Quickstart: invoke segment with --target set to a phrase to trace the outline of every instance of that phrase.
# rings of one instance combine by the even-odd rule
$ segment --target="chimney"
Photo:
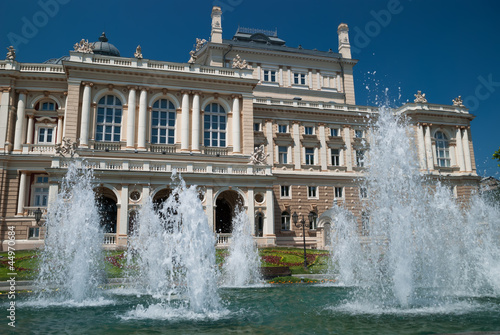
[[[348,31],[349,31],[348,25],[344,23],[341,23],[338,27],[338,41],[339,39],[338,51],[342,56],[344,58],[351,58],[351,50]]]
[[[212,10],[211,18],[212,18],[211,38],[211,42],[216,43],[222,43],[222,33],[221,18],[222,12],[220,7],[216,6],[214,6]]]

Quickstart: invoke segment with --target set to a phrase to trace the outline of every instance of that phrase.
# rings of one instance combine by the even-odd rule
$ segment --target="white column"
[[[248,201],[247,213],[250,223],[250,230],[251,234],[255,236],[256,231],[255,230],[255,219],[254,194],[254,190],[253,188],[249,188],[247,193]]]
[[[82,104],[82,113],[80,133],[80,147],[88,147],[89,122],[90,117],[91,105],[91,89],[92,83],[84,83],[84,88]]]
[[[5,150],[6,137],[7,133],[7,127],[9,115],[9,104],[10,92],[7,88],[1,93],[0,108],[0,150]]]
[[[337,91],[340,92],[342,91],[341,81],[341,77],[342,76],[338,75],[336,77],[336,83]]]
[[[465,170],[471,172],[472,170],[472,163],[470,151],[469,142],[468,128],[465,128],[463,132],[463,146],[465,165]]]
[[[426,151],[427,161],[427,168],[430,172],[434,170],[434,162],[431,137],[430,132],[431,132],[430,125],[426,125],[425,127],[424,125],[425,133],[425,139],[424,137]]]
[[[317,89],[320,90],[321,90],[321,75],[319,71],[316,71],[317,85]]]
[[[308,74],[308,81],[309,89],[313,89],[313,82],[312,75],[312,71],[313,70],[309,69]]]
[[[281,66],[279,69],[279,83],[280,87],[283,87],[284,86],[283,77],[283,69]]]
[[[464,155],[462,138],[461,129],[457,126],[456,133],[456,156],[458,164],[460,168],[460,171],[465,171]]]
[[[233,120],[233,153],[241,153],[241,123],[240,104],[240,100],[239,96],[233,96],[232,116]]]
[[[33,143],[33,139],[34,121],[34,116],[32,115],[30,115],[28,119],[28,126],[26,139],[26,143],[28,144],[32,144]]]
[[[426,167],[425,147],[424,139],[423,128],[422,124],[418,123],[417,126],[418,152],[420,169],[422,170],[426,170],[427,166]]]
[[[294,144],[294,153],[293,157],[295,168],[295,169],[300,170],[302,162],[301,157],[301,151],[302,149],[300,139],[299,127],[299,123],[297,122],[293,122],[293,132],[292,136]]]
[[[268,188],[266,191],[266,216],[264,226],[264,236],[267,235],[275,235],[274,218],[274,203],[273,192],[272,188]]]
[[[209,227],[211,227],[213,232],[214,230],[215,232],[214,215],[213,187],[207,187],[205,195],[206,209],[206,213],[208,221]]]
[[[292,85],[292,76],[291,69],[289,66],[287,70],[288,82],[288,87],[291,87]]]
[[[274,150],[273,129],[273,125],[272,120],[266,120],[266,128],[267,148],[267,153],[269,154],[268,158],[267,163],[272,166],[274,165]]]
[[[128,200],[129,198],[128,185],[124,184],[122,186],[120,201],[121,203],[120,210],[120,219],[118,223],[117,231],[119,235],[126,235],[128,232]]]
[[[261,65],[259,63],[257,66],[257,78],[259,81],[260,82],[263,80],[261,79],[262,77]]]
[[[324,124],[320,124],[319,127],[320,148],[320,159],[321,169],[323,170],[327,170],[327,166],[328,162],[327,157],[327,147],[326,143],[325,126]]]
[[[68,94],[69,93],[65,92],[66,97],[65,100],[65,106],[64,117],[63,128],[61,130],[61,136],[62,134],[61,140],[61,142],[63,137],[64,139],[66,132],[66,124],[67,120],[68,104]]]
[[[352,160],[352,152],[351,137],[350,130],[351,130],[350,126],[346,126],[345,128],[344,126],[344,139],[346,147],[346,161],[347,171],[349,172],[353,171]]]
[[[200,92],[194,92],[193,100],[193,104],[192,129],[192,151],[197,152],[201,151],[200,150],[200,128],[201,124],[200,115],[201,111],[200,110]]]
[[[58,144],[62,142],[63,124],[63,117],[61,116],[58,117],[57,130],[57,134],[56,143]]]
[[[26,172],[21,172],[19,184],[18,202],[17,209],[17,215],[19,216],[23,216],[24,210],[26,191],[26,183],[27,177]]]
[[[135,126],[136,104],[136,87],[129,87],[128,105],[127,122],[127,130],[126,137],[127,148],[134,148],[135,144]]]
[[[12,149],[15,151],[21,151],[22,139],[22,135],[24,127],[25,118],[25,114],[26,94],[24,93],[20,93],[17,108],[17,118],[15,126],[14,148]]]
[[[345,149],[341,148],[339,148],[339,165],[341,166],[345,166],[345,158],[344,160]]]
[[[139,105],[139,109],[138,132],[138,139],[137,141],[139,150],[146,150],[146,134],[147,112],[147,88],[141,88]]]
[[[189,118],[190,120],[189,109],[189,92],[185,91],[182,94],[181,118],[181,150],[186,151],[190,150],[189,149],[189,131],[190,125]]]

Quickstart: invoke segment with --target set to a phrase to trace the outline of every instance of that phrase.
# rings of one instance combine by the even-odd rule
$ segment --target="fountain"
[[[256,244],[249,230],[251,226],[250,221],[243,208],[237,208],[232,223],[232,236],[230,245],[228,250],[229,254],[225,261],[222,273],[223,283],[225,286],[240,287],[260,283],[262,280],[260,273],[260,258]]]
[[[68,171],[61,183],[61,189],[55,201],[48,212],[46,222],[47,231],[45,239],[45,246],[40,255],[40,268],[35,283],[38,293],[38,299],[44,299],[48,296],[60,302],[64,301],[81,302],[85,300],[95,300],[97,293],[97,286],[102,280],[102,256],[101,247],[103,239],[103,232],[99,224],[100,219],[93,189],[94,185],[94,178],[92,169],[78,169],[74,163],[68,165]]]

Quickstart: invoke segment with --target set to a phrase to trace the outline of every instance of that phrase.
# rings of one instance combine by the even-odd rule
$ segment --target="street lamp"
[[[307,257],[306,250],[305,235],[305,231],[306,223],[303,215],[301,215],[302,217],[300,221],[298,219],[298,215],[295,211],[292,216],[292,220],[293,222],[296,227],[302,227],[303,231],[303,236],[304,256],[304,269],[307,270]],[[312,212],[310,212],[308,216],[309,221],[310,225],[313,222],[314,216]]]
[[[42,215],[42,210],[39,208],[37,208],[34,212],[35,219],[37,226],[41,226],[40,222]]]

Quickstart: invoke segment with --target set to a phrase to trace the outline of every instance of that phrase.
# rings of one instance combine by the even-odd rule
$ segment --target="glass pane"
[[[109,133],[105,134],[105,141],[111,141],[111,134],[107,134]]]
[[[115,134],[113,137],[113,141],[118,142],[120,141],[120,135],[119,134]]]
[[[153,108],[159,108],[159,106],[160,100],[156,100],[158,101],[155,101],[154,105],[153,103]]]
[[[110,95],[108,95],[107,98],[107,105],[114,105],[114,96]]]

